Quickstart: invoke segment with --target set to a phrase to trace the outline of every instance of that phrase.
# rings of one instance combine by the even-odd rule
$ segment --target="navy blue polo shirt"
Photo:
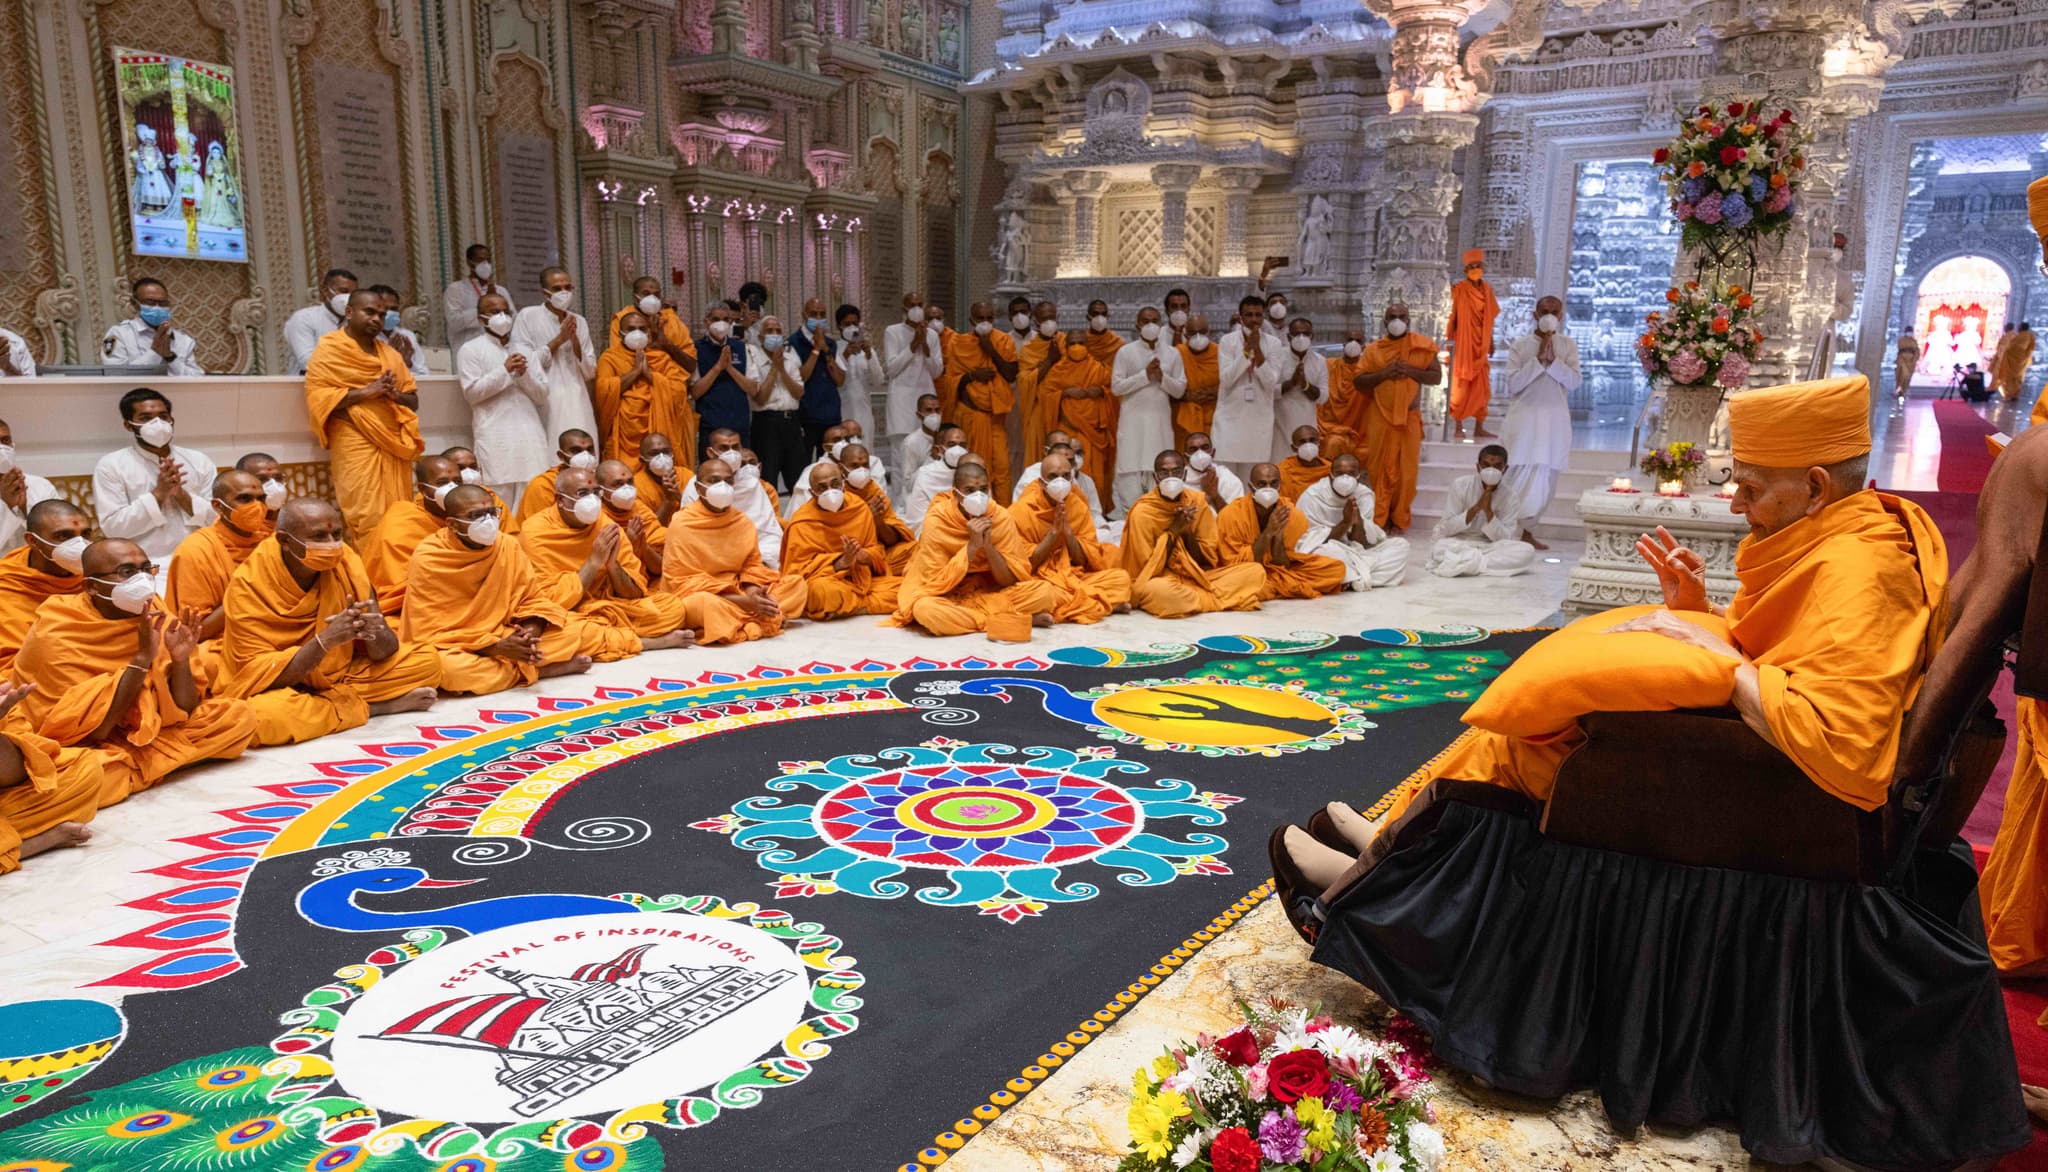
[[[723,428],[739,433],[743,446],[751,441],[752,402],[729,373],[721,373],[707,392],[695,401],[700,418],[699,437],[702,444],[712,430]],[[746,346],[743,334],[737,330],[722,344],[732,352],[731,370],[746,374]],[[707,370],[718,361],[714,352],[721,344],[707,334],[696,338],[699,371]],[[701,452],[692,455],[701,458]]]
[[[825,341],[825,352],[804,382],[804,392],[800,406],[801,418],[807,422],[831,425],[839,423],[843,418],[840,399],[840,387],[831,376],[828,360],[836,356],[838,349],[837,341],[828,336]],[[790,335],[787,342],[802,363],[809,361],[812,348],[812,337],[807,331]]]

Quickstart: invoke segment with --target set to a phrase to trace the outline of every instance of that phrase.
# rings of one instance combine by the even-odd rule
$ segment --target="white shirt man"
[[[539,376],[543,365],[536,353],[513,344],[508,336],[501,337],[480,326],[480,331],[457,353],[455,366],[460,388],[472,411],[473,447],[483,479],[510,506],[516,507],[519,493],[532,478],[557,461],[543,419],[549,391]],[[525,358],[524,370],[508,369],[508,361],[515,356]]]
[[[915,324],[901,321],[890,324],[883,332],[879,347],[882,372],[887,386],[887,431],[899,435],[918,430],[917,399],[934,392],[934,381],[943,369],[943,352],[937,331],[922,321]],[[920,330],[925,334],[926,350],[921,354],[912,348],[913,339]]]
[[[1354,471],[1324,478],[1303,491],[1295,505],[1310,525],[1294,552],[1322,554],[1346,563],[1345,588],[1359,591],[1396,584],[1404,577],[1410,547],[1406,538],[1390,537],[1373,523],[1374,493],[1361,482]],[[1346,503],[1355,503],[1356,530],[1346,512]],[[1347,467],[1354,462],[1346,456]]]
[[[443,295],[443,319],[447,324],[448,343],[451,354],[458,354],[469,341],[484,332],[477,316],[478,302],[483,295],[493,293],[505,298],[509,308],[515,305],[508,291],[503,286],[490,283],[491,266],[488,259],[476,259],[473,254],[471,268],[463,277],[447,286]],[[479,252],[473,247],[472,254]]]
[[[735,492],[731,507],[744,513],[753,523],[756,531],[758,551],[764,564],[771,569],[780,569],[783,529],[768,495],[762,487],[757,468],[754,474],[735,477]],[[698,499],[698,482],[694,477],[681,494],[679,509],[686,508]]]
[[[841,329],[839,359],[844,378],[840,391],[841,419],[860,423],[863,436],[876,436],[872,395],[883,382],[880,365],[872,346],[854,355],[847,349],[865,335],[863,327],[855,325]],[[880,453],[871,453],[874,457],[874,472],[879,476],[886,472]]]
[[[303,376],[313,350],[324,335],[342,327],[344,315],[336,313],[331,300],[304,307],[289,315],[283,327],[282,332],[291,373]],[[345,312],[348,293],[336,294]]]
[[[30,347],[22,336],[9,330],[0,329],[0,352],[4,352],[6,359],[5,367],[0,367],[0,377],[15,377],[32,378],[37,376],[38,370]]]
[[[1549,333],[1532,333],[1517,338],[1510,344],[1503,387],[1509,403],[1497,442],[1506,447],[1512,460],[1504,482],[1520,505],[1522,518],[1533,525],[1552,499],[1560,476],[1569,463],[1572,441],[1569,395],[1581,385],[1580,359],[1574,340],[1559,327],[1562,305],[1554,298],[1545,298],[1537,308],[1551,317]],[[1547,360],[1543,343],[1547,336],[1550,342]]]
[[[155,330],[138,316],[111,325],[103,337],[102,360],[105,365],[160,370],[172,377],[199,377],[206,373],[194,356],[196,342],[189,334],[172,329],[171,356],[167,361],[154,350]]]
[[[1206,467],[1197,468],[1193,453],[1187,453],[1189,461],[1186,477],[1187,483],[1202,492],[1217,510],[1246,494],[1246,489],[1243,481],[1228,468],[1214,461],[1213,452],[1209,455]]]
[[[1212,428],[1217,457],[1242,479],[1253,465],[1271,460],[1278,391],[1283,378],[1284,348],[1269,334],[1259,339],[1264,360],[1255,366],[1247,352],[1247,328],[1241,324],[1218,339],[1219,390]]]
[[[417,377],[426,376],[432,373],[426,361],[424,348],[416,334],[409,329],[401,326],[390,331],[384,338],[387,342],[400,352],[401,356],[410,355],[408,365],[409,371]]]
[[[799,410],[800,398],[789,389],[791,384],[801,389],[803,385],[802,363],[791,346],[785,343],[772,354],[756,341],[750,341],[748,345],[747,370],[766,380],[770,390],[766,400],[752,404],[753,412],[785,412]],[[778,361],[789,377],[789,382],[774,378],[771,361]]]
[[[0,444],[0,553],[6,553],[24,544],[26,532],[26,513],[37,504],[58,497],[54,484],[45,478],[28,473],[18,467],[12,444]]]
[[[952,491],[957,459],[949,463],[945,455],[927,458],[910,479],[903,507],[898,510],[899,517],[912,527],[914,533],[921,537],[923,521],[933,501],[940,495]],[[962,444],[961,458],[967,454]]]
[[[1176,402],[1185,394],[1187,383],[1182,359],[1177,349],[1167,340],[1153,310],[1147,310],[1136,338],[1125,342],[1117,351],[1112,370],[1111,393],[1121,402],[1118,422],[1114,498],[1121,510],[1127,510],[1153,487],[1152,461],[1159,453],[1176,446],[1171,416]],[[1149,331],[1154,337],[1149,341],[1143,336]],[[1156,361],[1157,377],[1152,372]]]
[[[1311,347],[1304,351],[1296,352],[1291,344],[1294,337],[1306,338],[1310,335],[1296,334],[1288,339],[1289,348],[1279,362],[1281,391],[1276,396],[1271,461],[1276,463],[1295,453],[1291,436],[1298,427],[1317,425],[1317,407],[1328,398],[1328,359]],[[1298,371],[1302,377],[1301,388],[1288,389]]]
[[[1511,487],[1498,477],[1503,469],[1483,466],[1478,472],[1460,477],[1450,487],[1443,514],[1433,529],[1434,542],[1426,568],[1440,577],[1487,576],[1507,577],[1524,572],[1533,563],[1537,550],[1520,539],[1524,515]],[[1494,485],[1485,482],[1488,471],[1497,474]],[[1493,488],[1490,500],[1485,490]]]
[[[931,452],[937,429],[938,410],[934,406],[898,443],[895,467],[898,471],[897,483],[901,496],[895,502],[900,509],[906,502],[917,474],[932,457]],[[949,480],[946,487],[951,488]]]
[[[167,453],[176,463],[191,508],[159,502],[154,492],[160,478],[159,456],[143,448],[140,438],[104,456],[96,463],[93,476],[94,506],[101,533],[108,538],[127,538],[140,546],[164,572],[174,551],[188,534],[212,522],[216,514],[207,504],[217,466],[205,453],[171,444]]]
[[[549,304],[528,306],[517,312],[511,344],[540,357],[541,377],[547,389],[547,404],[543,414],[547,435],[558,435],[564,430],[581,429],[594,436],[600,434],[589,389],[589,381],[596,372],[596,354],[590,326],[583,316],[567,308],[557,309]],[[575,338],[551,350],[550,343],[562,329],[565,319],[575,322]]]

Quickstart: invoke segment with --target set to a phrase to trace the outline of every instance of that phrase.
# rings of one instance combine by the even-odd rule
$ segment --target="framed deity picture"
[[[227,67],[161,53],[115,47],[113,53],[123,144],[120,164],[125,171],[134,253],[140,255],[247,263],[246,214],[240,168],[233,71]]]

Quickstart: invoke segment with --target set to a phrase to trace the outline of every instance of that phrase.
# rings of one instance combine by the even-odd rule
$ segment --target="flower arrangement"
[[[1738,389],[1747,383],[1764,334],[1756,325],[1755,300],[1740,284],[1717,289],[1703,288],[1698,281],[1688,281],[1680,288],[1667,289],[1668,312],[1652,312],[1646,316],[1646,329],[1636,343],[1636,354],[1647,375],[1675,386]]]
[[[1663,448],[1653,448],[1642,459],[1640,467],[1661,486],[1675,483],[1682,484],[1689,480],[1705,467],[1706,453],[1694,443],[1681,441],[1672,443]]]
[[[1418,1026],[1398,1018],[1382,1040],[1371,1039],[1316,1012],[1273,999],[1260,1006],[1245,1006],[1245,1025],[1217,1039],[1203,1035],[1136,1069],[1128,1115],[1132,1147],[1117,1172],[1259,1172],[1283,1168],[1321,1172],[1437,1172],[1445,1156],[1444,1139],[1431,1123],[1434,1085],[1420,1058],[1426,1043]]]
[[[1685,248],[1710,247],[1715,238],[1776,236],[1790,227],[1806,171],[1803,153],[1810,136],[1787,109],[1764,121],[1761,102],[1732,103],[1721,109],[1703,105],[1681,123],[1679,135],[1670,146],[1656,150],[1652,159],[1661,169]]]

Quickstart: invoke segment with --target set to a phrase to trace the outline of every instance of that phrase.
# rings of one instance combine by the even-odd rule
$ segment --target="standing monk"
[[[1019,350],[1019,373],[1016,394],[1024,409],[1023,452],[1027,454],[1043,450],[1047,429],[1041,404],[1040,383],[1051,366],[1065,352],[1065,339],[1059,328],[1055,303],[1041,300],[1032,307],[1032,336]]]
[[[33,505],[27,515],[27,544],[0,557],[0,678],[10,671],[16,655],[40,608],[54,598],[84,593],[87,583],[81,571],[81,558],[89,543],[90,519],[85,512],[60,497]]]
[[[554,597],[577,614],[605,626],[637,635],[641,651],[689,646],[694,639],[684,598],[670,594],[651,594],[644,560],[626,528],[609,519],[597,473],[581,468],[564,470],[556,480],[556,508],[534,515],[517,538],[544,585],[552,581]],[[612,460],[604,464],[622,484],[627,473],[623,464]]]
[[[790,620],[801,618],[808,595],[803,578],[781,576],[763,561],[755,524],[744,511],[735,507],[734,465],[716,456],[699,465],[695,481],[696,499],[674,514],[668,530],[661,584],[663,590],[686,598],[700,627],[698,643],[712,645],[750,641],[779,635]]]
[[[223,605],[228,626],[221,644],[221,694],[246,699],[257,717],[256,744],[281,745],[359,726],[372,716],[427,709],[434,701],[442,670],[440,659],[430,649],[404,646],[386,622],[362,560],[342,543],[342,517],[333,504],[312,497],[290,501],[280,513],[277,532],[258,544],[231,580]]]
[[[654,327],[647,316],[634,307],[623,312],[617,320],[622,329],[619,344],[607,348],[597,363],[595,395],[605,457],[637,465],[642,438],[651,433],[682,437],[693,446],[698,422],[689,397],[690,374],[667,351],[654,345]]]
[[[945,376],[955,390],[957,405],[948,413],[942,403],[942,414],[966,430],[969,449],[988,460],[993,490],[999,499],[1010,500],[1012,490],[1008,436],[1008,415],[1015,405],[1014,385],[1018,374],[1018,357],[1008,330],[997,330],[992,304],[978,301],[970,306],[971,331],[951,333],[944,345]]]
[[[1189,434],[1208,432],[1212,424],[1220,384],[1217,351],[1212,342],[1207,317],[1201,313],[1186,318],[1186,328],[1175,332],[1184,336],[1175,346],[1181,357],[1186,383],[1185,391],[1174,407],[1174,447],[1184,450]]]
[[[662,297],[658,278],[643,275],[635,279],[632,289],[633,300],[613,314],[608,333],[608,347],[620,344],[623,334],[622,321],[629,313],[638,312],[647,320],[651,337],[650,346],[666,355],[688,375],[694,375],[696,368],[696,346],[688,327],[672,304]]]
[[[1909,392],[1922,352],[1922,346],[1914,336],[1912,328],[1908,326],[1902,329],[1896,349],[1894,375],[1894,395],[1902,400]]]
[[[1364,457],[1364,438],[1366,431],[1366,415],[1371,405],[1371,397],[1357,392],[1356,379],[1363,369],[1362,358],[1365,347],[1363,327],[1353,326],[1347,329],[1345,344],[1341,353],[1327,357],[1328,397],[1318,406],[1317,419],[1324,455],[1329,458],[1349,454]]]
[[[987,471],[979,462],[962,462],[954,471],[954,489],[932,501],[916,550],[903,578],[892,626],[917,626],[936,636],[987,633],[991,621],[1007,616],[1028,616],[1032,625],[1049,626],[1061,596],[1051,583],[1031,576],[1030,551],[1007,512],[989,497]]]
[[[418,402],[414,379],[400,354],[382,340],[383,309],[381,296],[363,289],[351,295],[342,327],[321,337],[309,360],[305,377],[305,394],[316,437],[330,451],[332,484],[352,536],[360,542],[376,525],[388,508],[407,497],[409,463],[425,450],[416,413]]]
[[[1315,598],[1338,592],[1345,586],[1346,568],[1343,562],[1317,553],[1294,552],[1308,532],[1308,521],[1282,497],[1280,468],[1271,463],[1260,463],[1251,469],[1250,493],[1223,507],[1217,517],[1218,535],[1223,559],[1230,564],[1251,564],[1261,569],[1266,577],[1260,600]]]
[[[1114,400],[1110,396],[1111,370],[1096,358],[1090,347],[1071,335],[1064,335],[1067,343],[1058,358],[1047,366],[1040,381],[1040,412],[1044,433],[1065,432],[1071,437],[1084,461],[1082,473],[1093,481],[1099,500],[1110,501],[1113,487],[1114,459],[1114,432],[1117,422]]]
[[[1497,438],[1483,428],[1490,398],[1489,366],[1493,345],[1493,330],[1500,309],[1489,284],[1483,280],[1483,252],[1472,248],[1463,255],[1466,280],[1453,285],[1451,314],[1447,324],[1448,341],[1452,351],[1453,377],[1450,395],[1450,415],[1458,422],[1454,439],[1465,439],[1464,420],[1473,419],[1476,439]]]
[[[802,578],[808,584],[804,615],[812,619],[833,619],[857,615],[886,615],[895,612],[901,579],[889,576],[888,558],[876,531],[876,515],[847,489],[846,473],[833,461],[821,461],[812,466],[809,476],[810,497],[793,515],[783,536],[782,564],[786,573]]]
[[[1365,349],[1353,387],[1370,396],[1371,407],[1366,412],[1366,452],[1367,480],[1375,497],[1374,524],[1397,533],[1411,526],[1422,437],[1420,387],[1437,384],[1443,376],[1433,340],[1410,333],[1406,303],[1394,302],[1387,307],[1383,320],[1384,336]]]
[[[1224,610],[1257,610],[1266,579],[1261,566],[1223,562],[1215,513],[1201,493],[1186,486],[1186,460],[1178,451],[1165,451],[1154,459],[1156,486],[1130,508],[1121,543],[1122,566],[1132,578],[1132,602],[1157,618],[1178,618]]]
[[[373,584],[382,613],[396,617],[403,609],[410,560],[421,541],[446,527],[447,515],[443,506],[448,494],[462,482],[457,464],[444,456],[423,456],[413,462],[414,497],[391,506],[371,533],[358,539],[364,566]]]
[[[2023,389],[2023,380],[2036,348],[2036,337],[2028,322],[2022,321],[2017,330],[2009,333],[2001,340],[1992,364],[1992,380],[1994,388],[2000,391],[2008,401],[2016,400]]]
[[[1031,574],[1053,584],[1063,597],[1053,612],[1055,622],[1094,623],[1112,613],[1129,612],[1131,587],[1129,574],[1116,564],[1116,550],[1105,548],[1098,538],[1091,513],[1082,495],[1075,490],[1070,458],[1064,450],[1055,450],[1040,461],[1041,477],[1025,485],[1008,511],[1022,539],[1031,545],[1030,564]]]

